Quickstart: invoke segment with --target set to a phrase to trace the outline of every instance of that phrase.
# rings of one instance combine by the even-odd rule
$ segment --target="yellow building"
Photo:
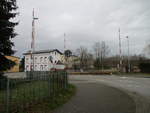
[[[11,56],[6,56],[6,58],[16,63],[16,65],[11,68],[12,69],[5,71],[8,72],[19,72],[19,71],[20,58],[19,57]]]

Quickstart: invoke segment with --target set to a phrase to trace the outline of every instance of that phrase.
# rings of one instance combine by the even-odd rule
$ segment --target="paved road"
[[[81,81],[77,80],[79,81],[72,81],[77,87],[77,94],[67,103],[63,106],[53,112],[54,113],[135,113],[136,108],[133,99],[125,93],[121,91],[114,88],[92,82]]]
[[[102,75],[98,76],[92,76],[89,75],[85,76],[70,76],[70,80],[82,80],[91,81],[95,82],[93,81],[100,83],[104,83],[111,86],[119,88],[125,89],[131,92],[140,94],[142,96],[149,100],[150,100],[150,78],[143,78],[127,77],[120,77],[112,75],[112,76],[107,75],[103,76]]]
[[[89,75],[85,76],[81,75],[83,76],[79,76],[73,75],[75,76],[70,76],[70,80],[83,81],[93,82],[98,83],[102,83],[109,86],[117,88],[124,91],[134,98],[134,99],[136,103],[136,112],[139,113],[150,113],[150,78],[143,78],[127,77],[119,77],[114,75],[110,76],[109,75],[101,76],[103,75],[97,76],[91,76]]]

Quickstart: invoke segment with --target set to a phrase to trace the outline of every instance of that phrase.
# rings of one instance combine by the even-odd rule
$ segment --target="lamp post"
[[[129,54],[130,56],[129,45],[129,38],[130,37],[126,36],[127,40],[128,52],[128,72],[130,72],[130,59],[129,56],[130,58]]]

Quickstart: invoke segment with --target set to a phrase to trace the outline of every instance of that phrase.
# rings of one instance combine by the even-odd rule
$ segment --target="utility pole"
[[[35,18],[34,14],[34,10],[33,8],[32,17],[33,15],[32,22],[32,36],[31,49],[31,71],[34,71],[34,58],[35,44],[35,20],[39,19],[37,18]]]
[[[64,32],[64,53],[65,65],[67,69],[67,58],[65,53],[66,49],[66,34]]]
[[[130,56],[129,51],[129,38],[130,37],[126,36],[127,40],[128,50],[128,72],[130,72],[130,61],[129,54]]]
[[[119,70],[122,71],[122,56],[121,43],[120,31],[120,27],[119,29],[119,58],[120,56],[119,61]]]
[[[64,52],[65,54],[66,46],[66,34],[64,32]]]

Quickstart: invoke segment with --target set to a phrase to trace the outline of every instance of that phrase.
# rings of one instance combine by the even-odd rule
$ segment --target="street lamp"
[[[130,52],[129,49],[129,38],[130,37],[126,36],[127,40],[128,50],[128,72],[130,72],[130,63],[129,52]]]

